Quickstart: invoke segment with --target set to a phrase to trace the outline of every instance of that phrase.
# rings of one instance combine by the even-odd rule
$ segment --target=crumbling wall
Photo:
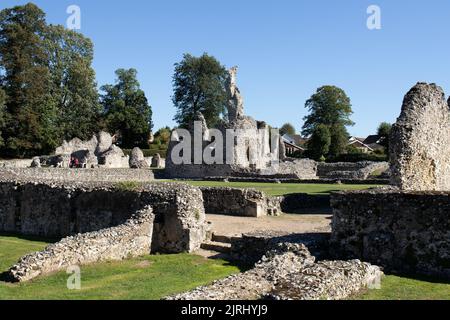
[[[137,185],[102,183],[80,183],[42,182],[29,183],[25,182],[0,182],[0,232],[6,232],[54,238],[60,238],[76,234],[100,230],[122,224],[136,212],[148,206],[152,206],[155,217],[152,247],[152,251],[172,253],[193,251],[199,248],[206,236],[206,224],[201,191],[198,188],[182,184],[168,183],[158,183]]]
[[[333,250],[339,257],[358,258],[385,267],[388,271],[443,276],[450,279],[450,222],[449,218],[450,206],[450,192],[408,192],[396,190],[374,190],[332,193],[331,204],[333,208],[332,237]]]
[[[155,179],[152,171],[147,169],[105,169],[101,168],[89,169],[50,168],[14,168],[2,169],[0,168],[1,181],[7,180],[12,181],[18,180],[23,181],[40,181],[44,180],[49,181],[56,181],[67,182],[71,181],[76,182],[124,182],[128,181],[141,182],[149,182]]]
[[[28,281],[38,276],[66,269],[72,266],[79,266],[98,262],[120,260],[145,255],[150,253],[151,249],[154,215],[150,206],[139,211],[124,223],[118,226],[78,235],[65,238],[59,242],[47,246],[43,251],[30,254],[21,258],[17,264],[10,268],[7,275],[10,281],[17,282]]]
[[[216,281],[210,285],[197,288],[189,292],[166,298],[172,300],[255,300],[260,298],[279,300],[331,300],[344,299],[378,282],[383,274],[378,267],[357,260],[351,261],[322,261],[315,264],[315,259],[303,244],[280,243],[265,254],[252,270]]]
[[[354,179],[363,180],[368,179],[370,175],[374,172],[379,171],[389,171],[389,163],[385,162],[378,162],[362,161],[364,162],[350,163],[352,162],[328,163],[319,163],[317,169],[317,174],[320,178],[327,179]]]
[[[28,168],[31,166],[33,159],[14,159],[10,160],[0,160],[0,168]]]
[[[434,84],[418,83],[405,95],[401,113],[390,134],[391,162],[392,171],[391,180],[392,184],[404,190],[445,191],[450,191],[450,112],[449,105],[445,100],[445,94],[442,89]]]
[[[267,196],[264,192],[251,188],[244,189],[221,187],[201,187],[205,209],[206,212],[212,214],[218,214],[253,217],[259,217],[269,215],[273,215],[275,216],[281,214],[280,202],[275,198]]]

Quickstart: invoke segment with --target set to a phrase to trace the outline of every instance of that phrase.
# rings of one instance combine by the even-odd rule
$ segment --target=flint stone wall
[[[0,232],[4,232],[55,238],[60,238],[80,233],[96,231],[122,224],[139,210],[151,206],[155,216],[152,246],[152,251],[172,253],[185,252],[191,252],[199,248],[205,238],[206,230],[205,216],[201,191],[197,188],[182,184],[164,183],[143,184],[132,188],[120,184],[96,183],[82,183],[38,182],[34,183],[20,182],[0,182]]]
[[[231,251],[230,255],[233,260],[245,265],[249,265],[251,266],[258,262],[265,254],[267,252],[279,244],[286,243],[301,244],[305,245],[316,258],[323,259],[328,257],[328,246],[329,234],[320,233],[300,234],[291,234],[275,231],[259,231],[255,232],[243,234],[241,237],[235,237],[231,238]]]
[[[390,139],[392,173],[391,178],[392,184],[404,190],[441,191],[450,191],[450,112],[449,105],[445,100],[445,95],[442,89],[434,84],[418,83],[405,96],[400,116],[393,127]]]
[[[204,203],[205,211],[210,214],[219,214],[250,217],[259,217],[269,215],[275,216],[281,214],[280,203],[278,199],[267,196],[264,192],[254,189],[244,189],[221,187],[201,187]]]
[[[33,161],[33,159],[13,159],[11,160],[0,160],[0,168],[29,168],[31,165]]]
[[[47,181],[59,181],[92,182],[96,182],[100,181],[105,182],[122,182],[120,181],[149,182],[155,179],[152,171],[147,169],[104,169],[100,168],[90,169],[49,168],[17,168],[1,169],[0,167],[0,176],[3,181],[7,180],[12,181],[18,180],[23,181],[39,181],[43,180]]]
[[[315,262],[315,257],[310,254],[307,247],[302,244],[280,243],[267,252],[263,258],[249,271],[220,280],[214,282],[210,285],[197,288],[189,292],[165,298],[169,300],[252,300],[261,299],[288,300],[292,299],[301,300],[331,300],[344,299],[377,282],[382,276],[381,270],[377,267],[357,260],[351,261],[327,261]]]
[[[389,163],[385,162],[378,162],[362,161],[364,162],[350,163],[352,162],[328,163],[319,163],[317,169],[317,174],[320,178],[333,179],[347,179],[364,180],[368,179],[373,172],[380,171],[389,171]]]
[[[394,189],[373,190],[332,193],[331,204],[333,208],[332,236],[331,241],[334,251],[339,257],[356,258],[382,266],[388,271],[432,275],[450,278],[450,192],[407,192]]]
[[[151,252],[153,225],[154,216],[151,207],[147,207],[135,214],[123,224],[119,226],[65,238],[60,242],[47,246],[43,251],[30,254],[20,259],[18,263],[11,267],[8,273],[9,281],[18,282],[28,281],[38,276],[66,269],[72,266],[79,266],[98,262],[120,260],[145,255]]]

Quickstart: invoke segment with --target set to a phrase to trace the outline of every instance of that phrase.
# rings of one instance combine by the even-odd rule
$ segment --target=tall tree
[[[160,129],[155,133],[154,138],[154,143],[160,146],[163,145],[168,145],[170,141],[172,130],[168,127],[167,126],[165,127]]]
[[[182,127],[187,128],[192,122],[195,116],[196,112],[200,111],[204,116],[208,126],[212,127],[218,124],[221,118],[226,112],[226,108],[227,98],[225,88],[226,81],[228,76],[226,69],[214,57],[210,56],[205,53],[200,57],[195,57],[189,54],[185,54],[183,60],[175,65],[175,72],[173,78],[173,83],[174,91],[173,102],[177,110],[174,120]]]
[[[286,134],[291,135],[295,135],[296,133],[296,131],[294,127],[291,123],[285,123],[280,129],[280,135],[284,135]]]
[[[93,58],[93,45],[90,39],[86,38],[79,33],[66,29],[62,26],[54,26],[52,25],[48,27],[46,35],[46,48],[48,52],[49,60],[49,67],[52,79],[52,95],[57,105],[59,115],[60,131],[65,139],[70,139],[75,137],[86,139],[92,136],[92,134],[98,130],[98,122],[101,110],[99,102],[99,98],[96,86],[95,73],[91,66]]]
[[[314,160],[321,160],[321,158],[326,156],[329,152],[330,147],[331,143],[331,134],[328,126],[323,124],[319,124],[314,128],[310,139],[307,144],[308,149],[306,154]]]
[[[105,85],[100,89],[105,92],[101,97],[101,102],[103,106],[105,114],[105,123],[109,132],[114,133],[119,132],[121,139],[120,143],[121,147],[128,148],[138,147],[147,148],[151,131],[153,127],[152,120],[152,111],[144,92],[140,89],[140,85],[137,79],[137,71],[134,69],[118,69],[116,72],[117,79],[115,85]]]
[[[320,125],[324,125],[329,129],[331,137],[331,143],[328,155],[335,156],[345,152],[348,140],[348,133],[346,127],[354,125],[350,118],[352,111],[350,99],[342,89],[334,86],[323,86],[318,89],[316,93],[309,98],[304,106],[309,110],[309,114],[304,119],[305,121],[302,133],[307,136],[312,135],[316,127]]]
[[[44,48],[44,39],[46,31],[45,13],[32,3],[27,5],[5,9],[0,12],[0,64],[2,68],[2,80],[5,92],[8,97],[6,107],[7,117],[3,135],[5,142],[4,150],[11,155],[22,156],[50,151],[57,144],[57,111],[55,103],[50,93],[51,76],[48,67],[48,57]]]
[[[386,122],[382,122],[379,126],[377,132],[378,135],[380,136],[381,144],[385,149],[386,153],[389,153],[389,143],[390,135],[392,127],[392,124]]]
[[[2,147],[4,143],[3,137],[2,134],[2,130],[4,129],[5,125],[5,120],[6,112],[5,108],[6,104],[6,95],[3,89],[0,86],[0,147]]]

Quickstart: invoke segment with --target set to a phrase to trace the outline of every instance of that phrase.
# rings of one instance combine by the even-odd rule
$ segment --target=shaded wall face
[[[339,255],[348,258],[358,258],[384,267],[389,271],[394,271],[442,276],[450,279],[450,239],[449,235],[450,225],[449,213],[450,209],[450,193],[446,192],[439,193],[433,192],[408,192],[375,190],[371,191],[339,193],[331,195],[331,204],[333,208],[332,237],[333,251]]]
[[[81,188],[57,187],[46,184],[30,184],[0,183],[0,232],[5,232],[53,238],[60,238],[75,234],[96,231],[122,224],[139,210],[151,206],[155,215],[152,250],[171,253],[196,250],[205,238],[206,226],[201,191],[195,188],[186,186],[178,190],[176,185],[165,188],[155,188],[155,190],[135,191],[101,188],[93,190],[85,190]]]

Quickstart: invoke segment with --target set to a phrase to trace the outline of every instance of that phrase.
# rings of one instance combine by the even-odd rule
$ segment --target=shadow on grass
[[[49,238],[38,236],[29,235],[25,235],[17,233],[10,233],[0,232],[0,237],[13,238],[17,238],[23,240],[41,242],[50,243],[48,244],[55,243],[61,240],[61,238]]]
[[[393,276],[410,279],[420,281],[436,284],[443,284],[450,285],[450,279],[443,276],[443,277],[427,275],[415,273],[394,272],[390,272],[386,271],[385,275],[388,276]]]

